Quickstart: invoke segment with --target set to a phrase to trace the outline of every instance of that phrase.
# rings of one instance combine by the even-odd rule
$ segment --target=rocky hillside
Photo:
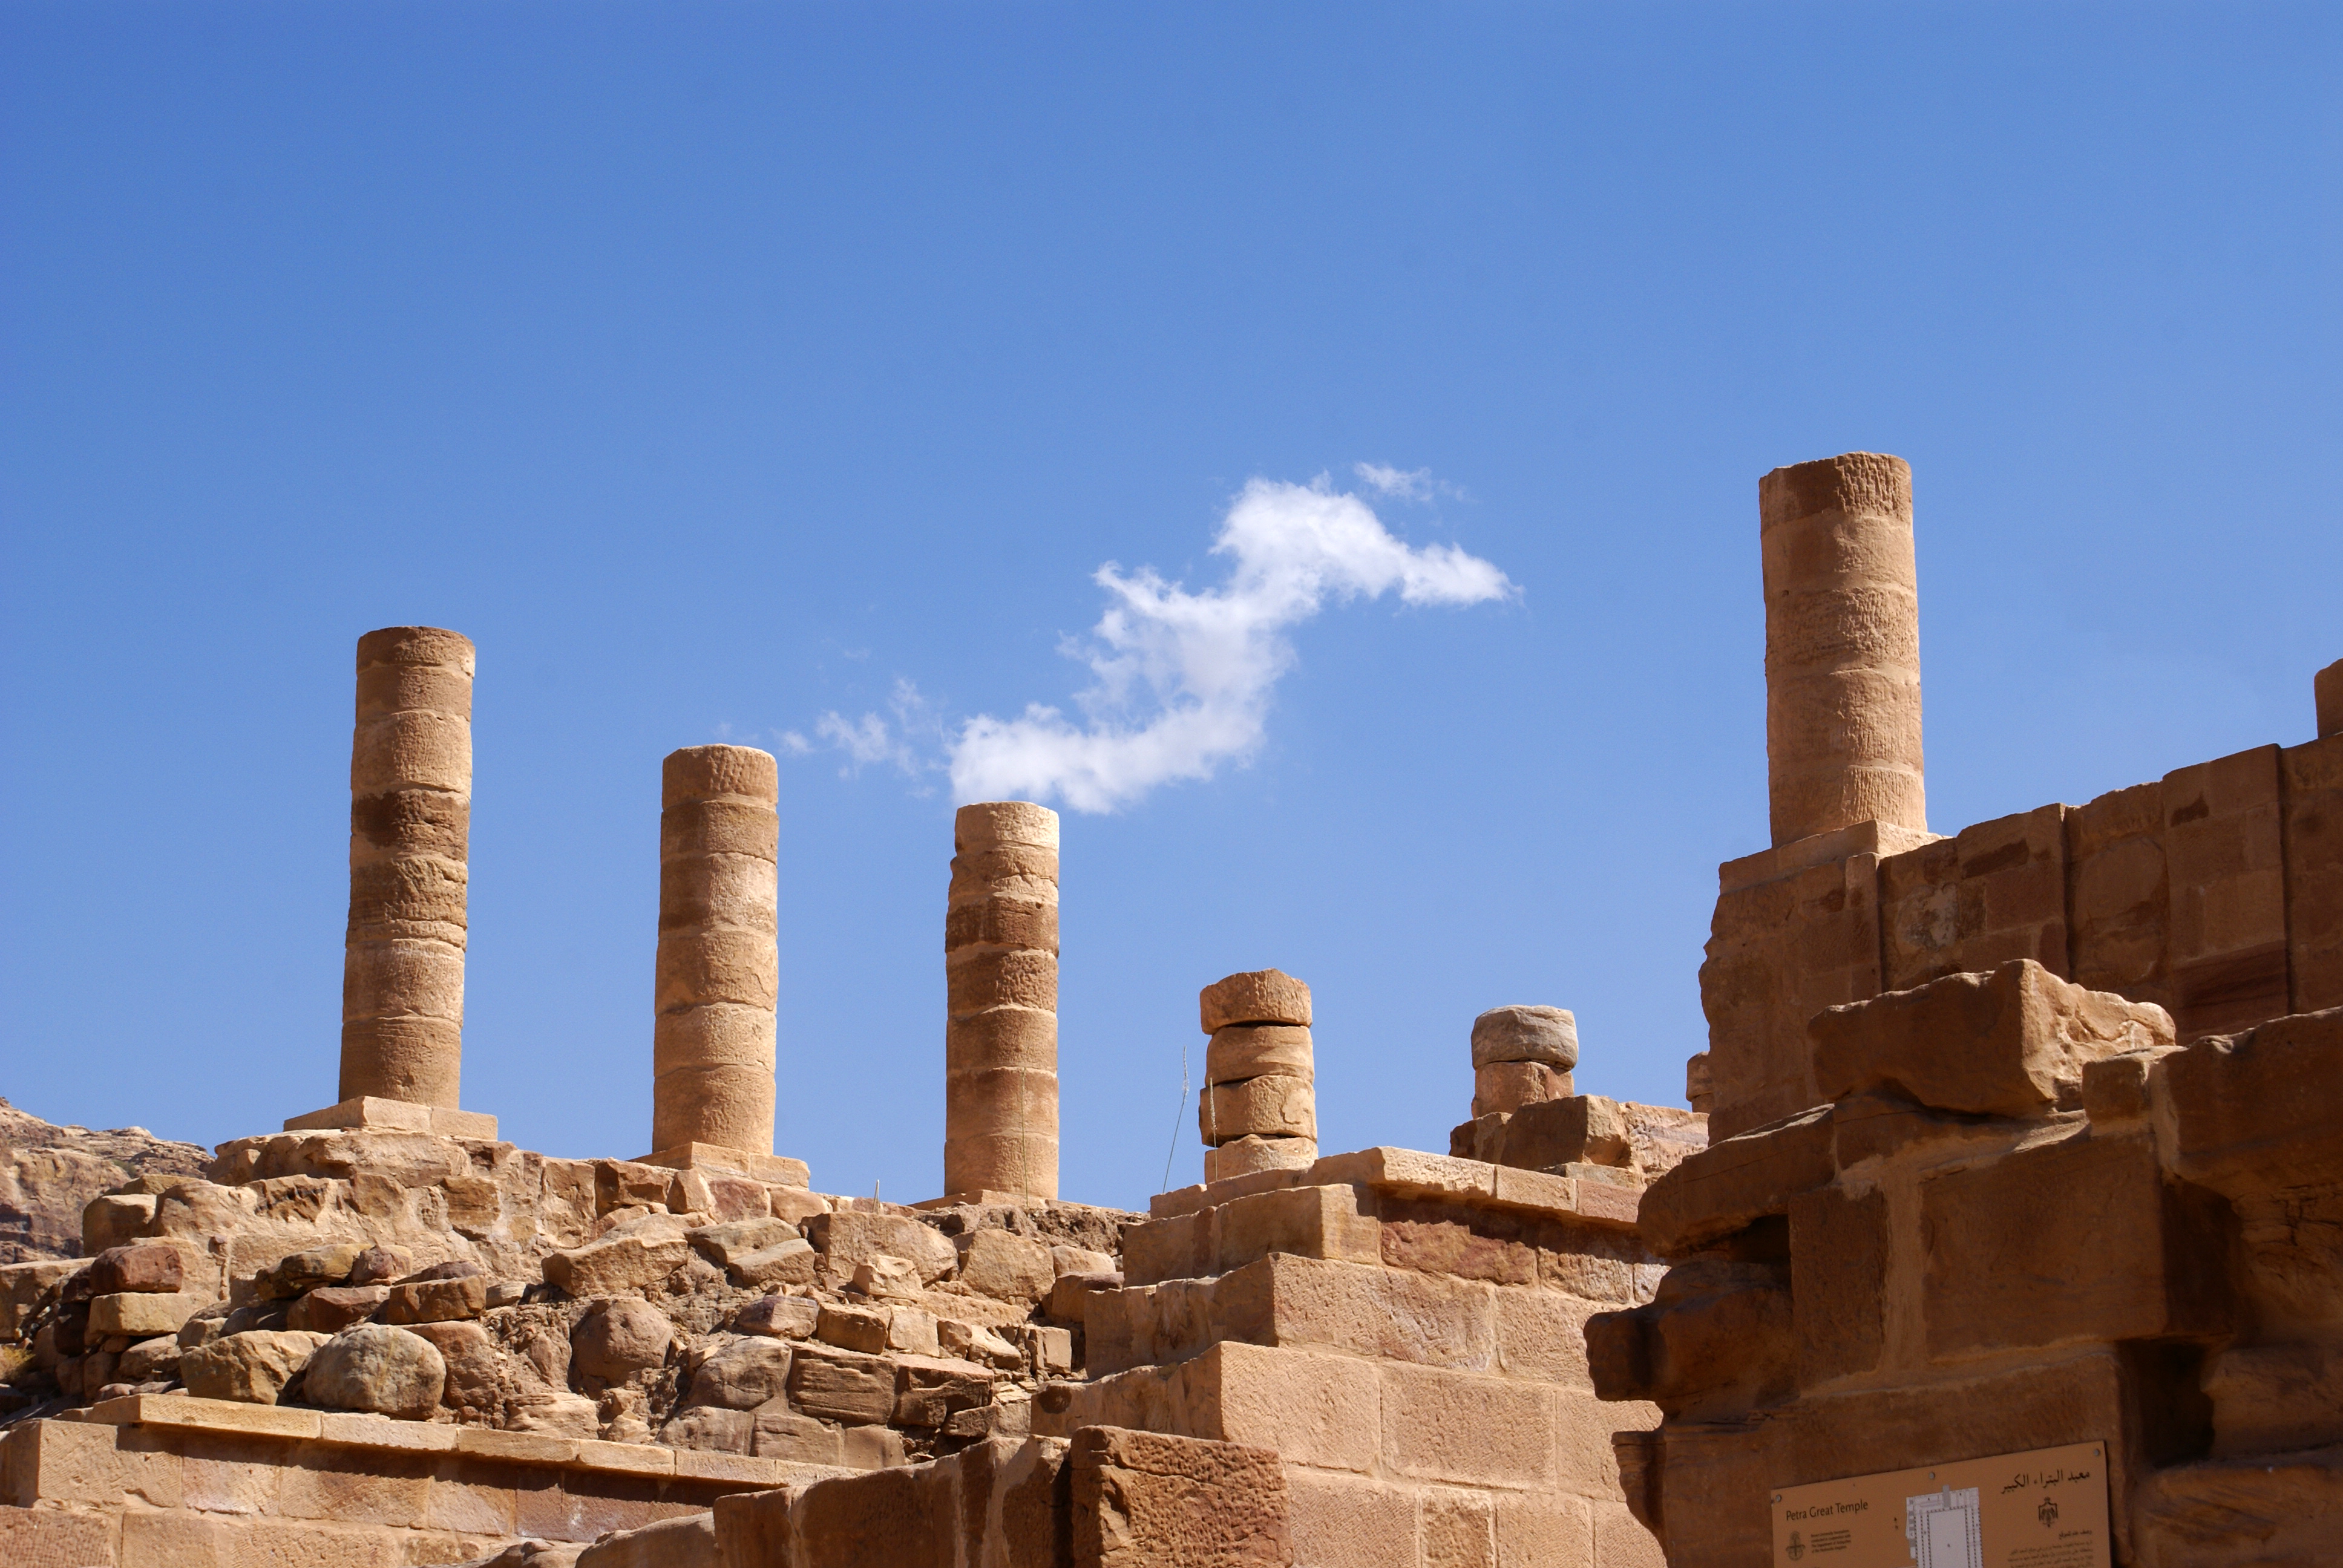
[[[145,1176],[201,1178],[212,1155],[197,1145],[159,1140],[138,1126],[103,1131],[49,1123],[0,1099],[0,1264],[78,1257],[81,1251],[83,1210],[90,1200]]]

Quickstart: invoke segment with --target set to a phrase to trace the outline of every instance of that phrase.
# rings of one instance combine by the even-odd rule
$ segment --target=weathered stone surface
[[[910,1260],[877,1253],[858,1264],[853,1271],[852,1282],[855,1289],[870,1298],[917,1301],[924,1292],[917,1267]]]
[[[1472,1030],[1472,1065],[1476,1069],[1504,1062],[1540,1062],[1566,1074],[1578,1061],[1579,1045],[1574,1016],[1565,1009],[1543,1006],[1514,1005],[1491,1009],[1475,1018]]]
[[[685,1262],[692,1250],[679,1234],[672,1237],[616,1236],[573,1250],[553,1252],[544,1261],[546,1279],[574,1298],[602,1296],[639,1289],[664,1279]]]
[[[2019,1151],[1990,1163],[1927,1178],[1921,1182],[1921,1215],[1927,1249],[1926,1307],[1929,1354],[1940,1360],[2006,1348],[2053,1346],[2066,1342],[2219,1335],[2233,1319],[2226,1271],[2203,1265],[2226,1252],[2218,1199],[2165,1182],[2149,1141],[2071,1138]]]
[[[595,1302],[579,1320],[571,1333],[571,1366],[579,1373],[608,1384],[621,1383],[637,1372],[663,1365],[675,1337],[675,1323],[662,1312],[642,1301],[623,1297]]]
[[[86,1335],[94,1339],[117,1335],[136,1338],[176,1334],[192,1314],[211,1303],[211,1297],[203,1292],[164,1294],[140,1292],[96,1296],[90,1302]]]
[[[1210,1036],[1231,1025],[1268,1024],[1308,1028],[1312,1021],[1310,990],[1307,984],[1275,969],[1229,975],[1200,991],[1200,1010],[1202,1031]]]
[[[578,1556],[575,1568],[722,1568],[723,1560],[719,1551],[713,1515],[704,1511],[605,1535]]]
[[[436,1322],[402,1326],[400,1332],[423,1339],[440,1352],[446,1377],[439,1395],[442,1406],[481,1422],[503,1418],[509,1383],[495,1342],[477,1322]],[[542,1430],[532,1423],[522,1430]]]
[[[2175,1121],[2175,1171],[2192,1181],[2231,1195],[2343,1181],[2343,1008],[2275,1020],[2240,1036],[2213,1036],[2158,1060]]]
[[[1544,1062],[1494,1062],[1474,1069],[1474,1091],[1472,1105],[1474,1117],[1509,1113],[1528,1105],[1568,1098],[1575,1091],[1572,1074]]]
[[[1767,744],[1772,842],[1781,845],[1869,820],[1925,831],[1916,582],[1910,468],[1902,459],[1879,454],[1854,453],[1773,470],[1760,481],[1761,549],[1766,612]]]
[[[999,1300],[1028,1304],[1038,1302],[1051,1292],[1058,1274],[1050,1250],[1041,1242],[998,1230],[981,1230],[959,1237],[959,1280],[971,1289]]]
[[[794,1225],[768,1216],[699,1227],[687,1232],[687,1240],[699,1252],[719,1267],[729,1267],[733,1262],[750,1254],[799,1237],[799,1233]]]
[[[1205,1180],[1210,1182],[1265,1171],[1306,1171],[1316,1162],[1320,1150],[1314,1137],[1266,1137],[1248,1134],[1204,1151]]]
[[[892,1414],[896,1382],[894,1364],[880,1358],[809,1345],[799,1345],[790,1371],[789,1393],[791,1403],[804,1413],[850,1425],[885,1424]]]
[[[1275,1076],[1208,1084],[1199,1098],[1198,1121],[1200,1132],[1209,1145],[1218,1146],[1246,1136],[1315,1139],[1314,1088],[1310,1081],[1292,1076]]]
[[[770,1288],[783,1285],[812,1283],[816,1277],[817,1251],[810,1242],[793,1238],[736,1258],[726,1266],[727,1277],[740,1288]]]
[[[1207,1050],[1204,1081],[1211,1085],[1268,1076],[1286,1076],[1311,1081],[1314,1077],[1313,1045],[1310,1030],[1286,1024],[1232,1025],[1213,1033]]]
[[[887,1350],[891,1311],[885,1306],[822,1305],[814,1334],[821,1342],[846,1350],[878,1354]]]
[[[356,1242],[337,1241],[286,1254],[272,1267],[255,1276],[256,1292],[263,1300],[287,1301],[312,1288],[346,1283],[362,1248]]]
[[[820,1303],[810,1299],[770,1294],[743,1307],[734,1319],[733,1327],[738,1332],[795,1340],[809,1337],[814,1332],[820,1312]]]
[[[1054,1199],[1058,1191],[1058,1107],[1055,1018],[1058,990],[1058,822],[1055,813],[1031,802],[980,802],[961,807],[955,815],[955,849],[945,923],[947,1006],[945,1187],[951,1192],[1005,1191]]]
[[[476,1272],[466,1276],[415,1281],[389,1287],[378,1314],[382,1322],[395,1324],[458,1321],[477,1317],[486,1309],[488,1281]]]
[[[307,1292],[288,1306],[286,1324],[287,1328],[331,1334],[372,1318],[392,1293],[390,1286],[378,1284],[367,1286],[322,1287]]]
[[[1793,1197],[1831,1181],[1835,1174],[1832,1107],[1820,1106],[1722,1141],[1685,1159],[1644,1191],[1638,1219],[1645,1242],[1663,1256],[1680,1257],[1731,1235],[1766,1217],[1786,1214]]]
[[[1833,1186],[1794,1196],[1789,1211],[1793,1323],[1801,1386],[1811,1386],[1839,1376],[1869,1372],[1878,1364],[1885,1346],[1888,1267],[1891,1249],[1886,1196],[1876,1189],[1857,1196]]]
[[[1071,1445],[1073,1561],[1078,1568],[1153,1568],[1157,1564],[1220,1568],[1246,1564],[1282,1568],[1295,1562],[1285,1470],[1272,1450],[1112,1428],[1091,1427],[1076,1432]]]
[[[921,1221],[900,1216],[845,1211],[812,1216],[805,1222],[806,1238],[824,1256],[832,1271],[850,1277],[854,1267],[874,1256],[883,1254],[910,1259],[918,1267],[923,1282],[932,1282],[956,1269],[960,1258],[950,1241]]]
[[[303,1394],[309,1402],[335,1409],[372,1412],[407,1420],[422,1420],[439,1403],[446,1379],[446,1364],[437,1348],[427,1339],[387,1325],[366,1324],[342,1332],[317,1348],[308,1360],[303,1377]]]
[[[178,1249],[165,1243],[138,1243],[106,1250],[90,1262],[90,1289],[94,1297],[126,1292],[178,1293],[183,1288],[186,1272]]]
[[[1629,1127],[1617,1102],[1600,1096],[1575,1096],[1522,1106],[1505,1121],[1495,1162],[1523,1170],[1554,1170],[1568,1164],[1583,1163],[1625,1169],[1632,1163],[1633,1149]]]
[[[330,1337],[324,1334],[294,1331],[254,1331],[224,1335],[200,1346],[182,1349],[179,1373],[189,1393],[196,1397],[259,1404],[274,1404],[289,1380],[301,1371],[315,1350]]]
[[[2174,1044],[2171,1019],[2161,1008],[2068,983],[2030,960],[2014,960],[1987,974],[1956,974],[1918,988],[1823,1010],[1808,1025],[1820,1097],[1834,1100],[1863,1090],[1895,1089],[1934,1109],[2026,1119],[2079,1105],[2084,1066],[2094,1060]]]
[[[747,1336],[725,1345],[693,1372],[686,1402],[689,1405],[712,1405],[739,1411],[752,1410],[786,1393],[792,1360],[792,1348],[787,1341],[762,1336]]]

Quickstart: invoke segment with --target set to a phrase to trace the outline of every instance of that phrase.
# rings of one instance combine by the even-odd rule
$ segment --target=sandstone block
[[[288,1301],[310,1289],[346,1282],[363,1248],[355,1242],[335,1242],[287,1254],[255,1279],[256,1292],[264,1300]]]
[[[842,1462],[840,1427],[789,1411],[785,1402],[776,1402],[753,1412],[753,1452],[757,1457],[789,1462],[836,1466]]]
[[[133,1344],[119,1356],[115,1371],[118,1381],[134,1385],[154,1381],[177,1378],[179,1346],[174,1338],[156,1338]]]
[[[310,1402],[335,1409],[377,1412],[406,1420],[422,1420],[439,1403],[446,1380],[447,1366],[437,1348],[426,1339],[396,1328],[368,1323],[343,1332],[318,1346],[308,1360],[303,1378],[303,1394]]]
[[[1574,1088],[1572,1075],[1547,1063],[1534,1062],[1494,1062],[1474,1069],[1473,1117],[1513,1112],[1528,1105],[1569,1098]]]
[[[972,1289],[995,1299],[1024,1304],[1037,1302],[1051,1292],[1058,1274],[1050,1249],[1041,1242],[1001,1230],[979,1230],[958,1238],[960,1281]]]
[[[1862,1090],[1896,1089],[1931,1108],[2026,1119],[2079,1105],[2084,1065],[2092,1060],[2173,1043],[2171,1018],[2162,1009],[2067,983],[2030,960],[2015,960],[1986,974],[1958,974],[1916,988],[1823,1010],[1809,1025],[1816,1080],[1823,1097],[1835,1100]]]
[[[200,1346],[182,1349],[179,1374],[190,1395],[201,1398],[272,1406],[288,1382],[303,1369],[313,1352],[329,1339],[325,1334],[295,1331],[252,1331],[224,1335]]]
[[[1793,1196],[1829,1183],[1835,1176],[1832,1110],[1825,1104],[1725,1140],[1685,1159],[1644,1191],[1638,1220],[1646,1244],[1664,1256],[1679,1257],[1722,1240],[1768,1216],[1786,1215]]]
[[[923,1284],[943,1278],[958,1266],[959,1256],[951,1242],[932,1228],[920,1221],[898,1215],[870,1214],[849,1211],[810,1216],[804,1224],[806,1238],[827,1259],[832,1271],[850,1276],[855,1266],[880,1253],[908,1259],[918,1266]]]
[[[167,1242],[124,1245],[101,1251],[90,1261],[90,1289],[94,1297],[126,1292],[176,1293],[184,1288],[185,1269],[179,1250]]]
[[[947,952],[979,944],[1009,948],[1037,950],[1055,954],[1059,951],[1059,908],[1054,900],[993,896],[950,905],[946,917],[945,943]]]
[[[987,1326],[947,1319],[938,1322],[938,1353],[976,1362],[1001,1371],[1022,1371],[1028,1366],[1025,1352]]]
[[[1199,1098],[1199,1129],[1208,1144],[1217,1146],[1245,1137],[1315,1139],[1314,1090],[1311,1081],[1296,1077],[1277,1076],[1209,1084]]]
[[[788,1240],[799,1238],[796,1226],[768,1216],[699,1227],[687,1232],[687,1240],[699,1252],[719,1266],[729,1268],[735,1261]]]
[[[787,1284],[812,1284],[816,1276],[816,1251],[809,1241],[793,1238],[740,1258],[727,1267],[727,1274],[733,1283],[743,1288],[771,1288]]]
[[[888,1348],[890,1310],[882,1306],[864,1307],[824,1304],[820,1309],[814,1336],[822,1342],[847,1350],[871,1354],[883,1353]]]
[[[1055,1011],[1039,1007],[996,1007],[962,1018],[948,1018],[946,1028],[946,1065],[948,1072],[1003,1069],[1020,1070],[1055,1073],[1058,1063],[1058,1033]]]
[[[1216,1568],[1285,1568],[1295,1561],[1285,1472],[1273,1450],[1104,1427],[1077,1431],[1071,1446],[1073,1560],[1078,1568],[1154,1568],[1158,1563],[1210,1564]]]
[[[425,1340],[439,1352],[446,1373],[439,1402],[446,1408],[476,1420],[500,1420],[506,1413],[507,1378],[503,1360],[495,1342],[477,1322],[438,1322],[401,1326],[401,1332]],[[567,1382],[567,1353],[551,1368],[559,1382]],[[543,1430],[533,1423],[521,1430]],[[532,1357],[530,1367],[542,1372]]]
[[[1877,1189],[1858,1197],[1833,1185],[1798,1195],[1790,1201],[1789,1221],[1794,1338],[1798,1347],[1798,1382],[1807,1387],[1844,1375],[1869,1372],[1878,1365],[1885,1346],[1888,1267],[1891,1249],[1886,1196]]]
[[[287,1328],[332,1334],[372,1318],[390,1294],[389,1286],[378,1284],[367,1286],[324,1287],[307,1292],[288,1308]]]
[[[893,1412],[896,1386],[894,1364],[881,1358],[809,1346],[800,1347],[791,1368],[789,1394],[791,1404],[803,1413],[849,1425],[885,1425]]]
[[[763,1336],[750,1336],[732,1341],[702,1363],[692,1374],[687,1402],[689,1405],[712,1405],[737,1411],[750,1411],[786,1394],[793,1356],[789,1342]]]
[[[1205,1150],[1204,1165],[1207,1183],[1266,1171],[1308,1171],[1318,1160],[1318,1144],[1313,1137],[1264,1137],[1250,1134]]]
[[[82,1210],[82,1246],[85,1255],[94,1255],[131,1242],[152,1226],[158,1206],[156,1194],[121,1194],[102,1196],[90,1200]]]
[[[2244,1034],[2207,1038],[2159,1060],[2175,1126],[2175,1171],[2187,1180],[2235,1197],[2343,1180],[2343,1008],[2272,1020]]]
[[[190,1292],[166,1294],[139,1292],[96,1296],[90,1302],[88,1325],[85,1332],[91,1339],[119,1335],[136,1339],[161,1335],[176,1335],[189,1317],[212,1302],[207,1292]]]
[[[663,1312],[641,1300],[622,1297],[595,1302],[573,1328],[570,1342],[571,1366],[580,1374],[611,1385],[626,1382],[636,1372],[663,1365],[674,1339],[674,1322]]]
[[[1486,1010],[1475,1018],[1472,1030],[1472,1061],[1475,1069],[1505,1062],[1542,1062],[1560,1072],[1569,1072],[1578,1063],[1579,1047],[1574,1017],[1568,1010],[1542,1006],[1505,1006]]]
[[[1292,1525],[1297,1562],[1306,1564],[1337,1563],[1348,1568],[1423,1568],[1418,1542],[1421,1509],[1417,1489],[1322,1471],[1289,1469]],[[1518,1562],[1574,1563],[1574,1559],[1523,1556]]]
[[[1039,949],[964,948],[948,955],[946,968],[948,1009],[951,1019],[966,1019],[996,1008],[1011,1007],[1056,1012],[1060,962],[1055,954]]]
[[[1485,1284],[1398,1271],[1362,1262],[1302,1258],[1277,1252],[1231,1271],[1215,1282],[1209,1296],[1204,1323],[1194,1327],[1165,1321],[1171,1302],[1156,1301],[1148,1344],[1137,1347],[1142,1358],[1191,1354],[1207,1341],[1234,1341],[1272,1347],[1319,1346],[1388,1360],[1481,1371],[1498,1370],[1494,1291]],[[1089,1370],[1093,1376],[1121,1370],[1093,1340]],[[1188,1334],[1202,1336],[1199,1342],[1177,1342]]]
[[[853,1287],[870,1298],[917,1301],[924,1292],[916,1265],[909,1260],[878,1253],[855,1266],[852,1278]]]
[[[1551,1170],[1574,1162],[1622,1168],[1631,1164],[1633,1151],[1629,1129],[1617,1102],[1600,1096],[1575,1096],[1524,1105],[1513,1112],[1505,1122],[1497,1163],[1525,1170]]]
[[[820,1304],[809,1298],[777,1295],[769,1295],[744,1306],[735,1317],[732,1326],[736,1332],[793,1340],[808,1338],[815,1332]]]
[[[1925,1304],[1929,1354],[1941,1362],[1992,1351],[2090,1341],[2217,1336],[2227,1332],[2233,1317],[2226,1271],[2204,1266],[2225,1253],[2219,1201],[2208,1193],[2166,1183],[2149,1141],[2074,1138],[2018,1151],[1989,1163],[1926,1178],[1921,1182],[1921,1214],[1927,1251]]]
[[[897,1397],[891,1419],[896,1426],[941,1428],[955,1412],[989,1406],[992,1398],[993,1379],[978,1367],[913,1355],[901,1358]]]
[[[684,1237],[616,1236],[578,1248],[548,1255],[544,1265],[546,1279],[574,1298],[610,1295],[656,1283],[682,1265],[691,1254]]]
[[[1236,1199],[1211,1211],[1215,1271],[1224,1272],[1273,1253],[1368,1263],[1381,1262],[1381,1226],[1372,1215],[1361,1213],[1358,1189],[1346,1185],[1280,1189]]]
[[[1229,975],[1200,991],[1200,1010],[1202,1031],[1210,1036],[1231,1025],[1268,1024],[1308,1028],[1312,1021],[1310,990],[1307,984],[1275,969]]]
[[[749,1412],[712,1404],[702,1404],[679,1409],[660,1430],[659,1442],[667,1446],[680,1450],[747,1455],[753,1452],[757,1418]]]
[[[1112,1273],[1120,1271],[1116,1259],[1110,1253],[1063,1244],[1056,1244],[1048,1248],[1055,1275]]]
[[[1231,1083],[1259,1077],[1288,1077],[1308,1081],[1314,1081],[1314,1056],[1311,1032],[1307,1028],[1272,1024],[1228,1025],[1212,1036],[1206,1058],[1205,1081],[1208,1084]]]
[[[1021,801],[977,802],[959,808],[955,814],[954,840],[956,854],[975,854],[998,846],[1025,846],[1055,852],[1061,845],[1061,829],[1058,813],[1036,803]]]
[[[888,1309],[887,1350],[910,1355],[934,1357],[940,1353],[939,1322],[933,1314],[918,1306],[897,1304]]]
[[[390,1287],[377,1316],[386,1324],[421,1323],[465,1320],[477,1317],[486,1309],[488,1281],[477,1274],[469,1276],[410,1282]]]
[[[1378,1366],[1382,1460],[1387,1471],[1419,1479],[1466,1485],[1495,1485],[1520,1488],[1550,1486],[1555,1479],[1556,1429],[1554,1391],[1539,1385],[1426,1366],[1388,1363]]]

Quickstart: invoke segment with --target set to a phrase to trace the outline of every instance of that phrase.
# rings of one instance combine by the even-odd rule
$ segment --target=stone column
[[[1518,1111],[1525,1105],[1572,1097],[1574,1092],[1573,1072],[1580,1052],[1574,1014],[1566,1010],[1547,1006],[1512,1005],[1490,1010],[1475,1017],[1470,1036],[1474,1074],[1473,1117]]]
[[[1909,467],[1897,457],[1855,453],[1773,470],[1760,481],[1761,541],[1766,618],[1767,733],[1772,839],[1777,846],[1869,820],[1916,831],[1926,831],[1916,584]]]
[[[655,985],[653,1163],[721,1163],[721,1157],[695,1160],[692,1146],[706,1145],[769,1161],[774,1152],[776,1084],[778,769],[771,754],[748,748],[711,744],[675,750],[663,762],[659,911]]]
[[[2343,660],[2339,660],[2317,672],[2314,680],[2314,691],[2317,735],[2322,739],[2343,733]]]
[[[339,1099],[345,1105],[372,1098],[452,1111],[458,1103],[467,925],[468,848],[471,778],[470,711],[476,653],[468,639],[450,630],[404,626],[370,631],[357,642],[356,719],[351,767],[350,894],[347,931]]]
[[[1208,1182],[1266,1169],[1305,1169],[1318,1159],[1314,1107],[1314,1052],[1310,990],[1305,983],[1273,969],[1230,975],[1200,992],[1200,1025],[1211,1038],[1199,1107],[1199,1130],[1206,1144],[1205,1179]]]
[[[1011,801],[970,804],[958,809],[945,929],[947,978],[945,1193],[969,1196],[989,1191],[1055,1199],[1059,1181],[1057,1037],[1060,821],[1056,813],[1034,803]]]

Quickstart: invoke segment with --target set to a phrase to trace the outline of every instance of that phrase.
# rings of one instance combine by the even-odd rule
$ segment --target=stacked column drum
[[[1574,1014],[1555,1007],[1513,1005],[1488,1010],[1474,1020],[1471,1038],[1474,1078],[1473,1117],[1518,1111],[1526,1105],[1574,1096],[1573,1073],[1580,1050]]]
[[[1054,1200],[1059,1181],[1057,1026],[1060,821],[1056,813],[1034,803],[1011,801],[968,804],[958,810],[945,930],[947,978],[945,1191],[972,1196],[990,1191]]]
[[[1231,975],[1200,993],[1201,1027],[1211,1038],[1199,1112],[1200,1131],[1206,1145],[1205,1179],[1209,1181],[1263,1170],[1306,1168],[1318,1159],[1311,996],[1307,984],[1273,969]]]
[[[468,639],[445,628],[402,627],[370,631],[357,642],[356,715],[351,768],[350,879],[338,1099],[373,1097],[451,1109],[458,1104],[467,930],[468,854],[471,775],[470,712],[476,653]]]
[[[660,894],[655,980],[653,1149],[661,1152],[703,1143],[764,1157],[773,1154],[776,1094],[778,769],[773,756],[755,749],[714,745],[678,749],[663,760],[660,834]]]

